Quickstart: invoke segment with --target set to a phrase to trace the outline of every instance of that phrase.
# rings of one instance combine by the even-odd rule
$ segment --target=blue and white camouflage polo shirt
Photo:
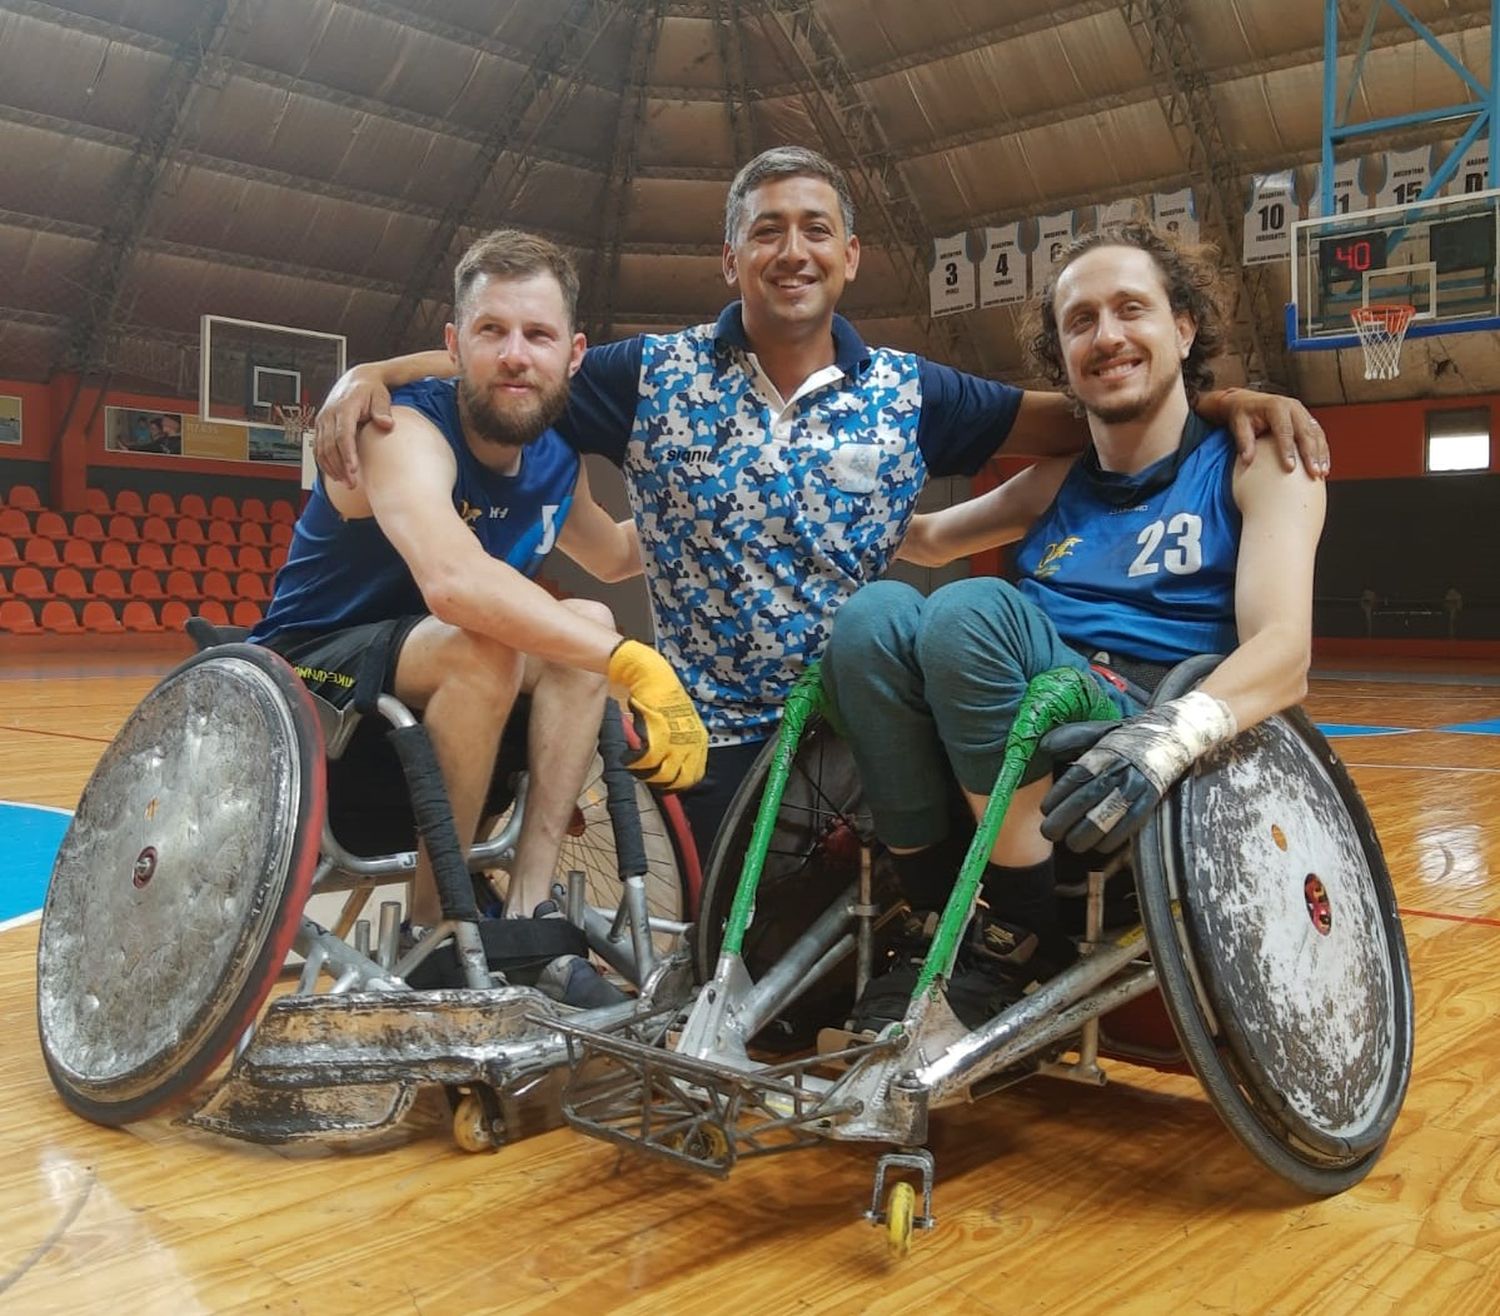
[[[790,684],[825,647],[836,610],[859,586],[881,577],[902,539],[928,475],[974,474],[1004,441],[1020,404],[1020,390],[927,361],[910,353],[866,347],[847,320],[834,318],[835,364],[810,376],[794,396],[783,400],[750,351],[737,301],[713,324],[588,349],[559,431],[582,451],[598,452],[623,468],[640,535],[658,648],[681,676],[717,746],[762,738],[773,729]]]

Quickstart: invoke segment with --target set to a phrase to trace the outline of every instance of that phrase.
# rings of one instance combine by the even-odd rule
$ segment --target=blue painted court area
[[[41,910],[56,851],[73,816],[69,811],[34,805],[0,802],[0,898],[0,928],[12,919]]]
[[[1500,735],[1500,718],[1476,721],[1447,725],[1437,729],[1443,731],[1469,734],[1492,735]]]
[[[1411,728],[1358,724],[1317,723],[1317,729],[1330,740],[1345,737],[1405,734],[1409,734],[1416,729]]]

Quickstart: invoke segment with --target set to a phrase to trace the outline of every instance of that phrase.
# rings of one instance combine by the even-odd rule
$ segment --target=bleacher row
[[[217,624],[254,625],[270,596],[275,573],[285,560],[296,513],[290,501],[247,498],[240,504],[222,494],[209,501],[189,493],[177,503],[165,493],[152,493],[144,502],[135,491],[120,491],[112,501],[103,490],[88,489],[85,511],[69,516],[46,508],[33,488],[19,484],[0,500],[0,632],[19,634],[64,634],[178,631],[194,612]]]

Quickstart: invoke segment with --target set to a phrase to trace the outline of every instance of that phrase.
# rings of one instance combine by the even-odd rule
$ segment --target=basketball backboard
[[[210,315],[201,317],[200,419],[253,427],[281,425],[275,408],[320,404],[345,367],[346,339],[340,335]]]
[[[1354,348],[1360,344],[1350,315],[1360,308],[1384,304],[1411,305],[1414,309],[1405,337],[1412,339],[1439,334],[1500,330],[1500,287],[1496,274],[1497,235],[1500,231],[1500,189],[1299,221],[1292,229],[1291,301],[1287,308],[1287,337],[1290,348],[1304,350]]]

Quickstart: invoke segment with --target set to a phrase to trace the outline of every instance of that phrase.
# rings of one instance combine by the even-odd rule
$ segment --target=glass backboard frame
[[[321,354],[332,353],[332,360],[320,369],[311,371],[295,364],[251,363],[251,370],[245,381],[250,400],[254,399],[266,370],[297,376],[297,389],[304,391],[309,387],[308,374],[316,376],[312,385],[319,395],[309,400],[319,405],[332,384],[347,368],[347,341],[344,335],[205,313],[200,319],[199,419],[205,421],[251,428],[281,428],[269,405],[262,408],[268,413],[264,416],[227,414],[222,406],[215,406],[212,387],[213,345],[215,327],[220,326],[272,335],[284,335],[292,347],[300,338],[303,349]],[[324,381],[321,377],[331,371],[331,378]]]
[[[1331,216],[1316,216],[1293,223],[1291,239],[1291,299],[1286,308],[1286,341],[1292,350],[1357,349],[1360,342],[1348,315],[1355,306],[1386,302],[1409,302],[1417,309],[1405,336],[1413,339],[1444,334],[1500,331],[1500,280],[1493,258],[1500,249],[1500,192],[1499,188]],[[1430,236],[1434,227],[1483,216],[1489,226],[1490,260],[1484,294],[1463,301],[1463,309],[1446,315],[1440,295],[1442,274],[1435,259],[1391,261],[1404,246],[1412,247],[1412,254],[1430,255]],[[1348,284],[1358,283],[1358,297],[1348,294],[1325,300],[1321,263],[1327,242],[1343,237],[1354,243],[1382,235],[1380,267],[1348,271]]]

